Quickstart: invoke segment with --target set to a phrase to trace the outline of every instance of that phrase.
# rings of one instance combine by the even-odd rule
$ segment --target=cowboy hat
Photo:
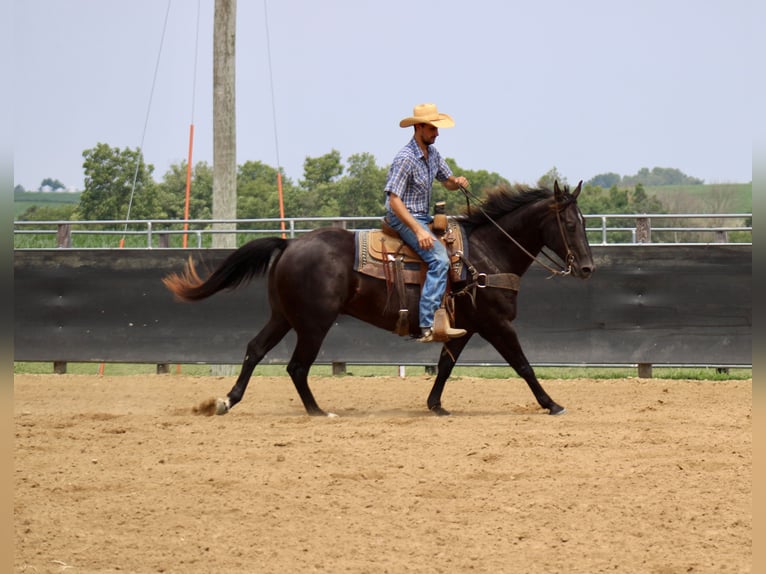
[[[455,125],[453,120],[448,114],[439,113],[436,105],[432,103],[415,105],[412,116],[403,119],[399,122],[400,127],[407,127],[423,123],[431,125],[438,128],[449,128]]]

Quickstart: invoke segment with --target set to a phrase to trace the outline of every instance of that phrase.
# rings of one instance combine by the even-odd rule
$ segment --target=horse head
[[[566,272],[583,279],[588,279],[595,269],[589,242],[587,238],[584,218],[577,204],[577,199],[582,189],[582,181],[580,181],[574,191],[570,193],[567,185],[563,190],[555,180],[554,185],[553,201],[551,208],[555,215],[556,225],[549,225],[545,233],[545,244],[551,249],[565,262]]]

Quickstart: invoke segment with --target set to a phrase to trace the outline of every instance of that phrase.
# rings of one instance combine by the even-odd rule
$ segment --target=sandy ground
[[[460,378],[448,383],[443,403],[454,415],[443,419],[429,414],[424,405],[432,380],[424,376],[365,378],[314,378],[312,386],[320,406],[341,416],[337,418],[306,417],[290,381],[283,377],[255,378],[243,402],[225,417],[193,416],[192,408],[208,397],[225,395],[234,380],[228,377],[27,375],[15,377],[15,571],[28,573],[207,572],[234,573],[342,572],[643,573],[659,574],[751,572],[752,551],[752,381],[708,382],[631,379],[543,381],[552,397],[569,410],[556,418],[540,412],[523,381]]]

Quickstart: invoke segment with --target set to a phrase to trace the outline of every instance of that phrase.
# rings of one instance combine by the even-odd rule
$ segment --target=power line
[[[277,184],[279,207],[281,222],[282,237],[286,238],[284,217],[285,217],[283,190],[282,182],[277,123],[276,109],[272,68],[268,14],[267,5],[267,0],[264,0],[264,17],[267,45],[267,54],[271,95],[273,123],[277,166]]]
[[[267,4],[267,0],[264,0],[265,31],[266,33],[267,53],[271,98],[274,136],[276,153],[277,166],[278,170],[281,166],[279,151],[279,147],[277,123],[277,119],[275,99],[272,66],[272,62],[270,44],[270,36],[268,15]]]
[[[141,161],[151,108],[161,57],[167,26],[171,4],[171,0],[168,0],[160,43],[156,61],[147,109],[141,139],[131,190],[127,212],[126,220],[129,220],[136,186],[138,173]],[[125,235],[122,236],[121,243],[121,247],[124,243]],[[127,234],[127,221],[123,232]]]

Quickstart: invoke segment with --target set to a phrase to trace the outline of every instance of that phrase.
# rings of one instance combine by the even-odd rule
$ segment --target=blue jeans
[[[390,226],[398,232],[403,241],[417,253],[427,265],[427,271],[426,278],[421,291],[419,306],[419,324],[421,328],[433,328],[434,314],[440,306],[446,287],[446,282],[450,263],[448,254],[443,244],[435,239],[433,243],[433,248],[427,250],[420,247],[416,236],[410,228],[395,216],[392,212],[388,211],[386,219]],[[428,231],[428,223],[433,219],[429,216],[414,218]]]

